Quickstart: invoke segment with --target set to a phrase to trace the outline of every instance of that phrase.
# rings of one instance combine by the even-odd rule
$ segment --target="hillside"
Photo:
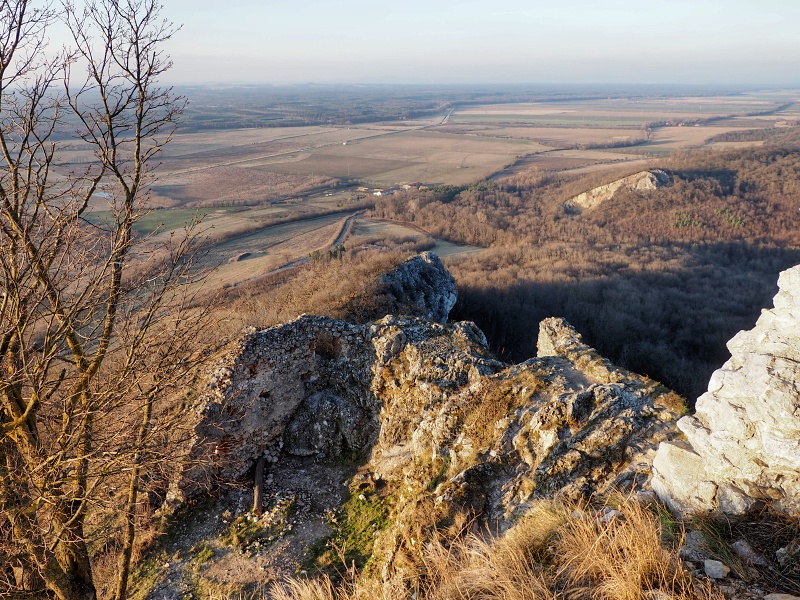
[[[191,405],[193,435],[187,461],[177,470],[166,498],[174,517],[168,537],[152,547],[136,582],[137,597],[211,597],[251,590],[257,597],[343,599],[377,593],[386,598],[520,598],[570,594],[587,599],[608,586],[623,586],[604,597],[636,598],[658,593],[680,598],[759,598],[770,592],[799,592],[792,579],[796,563],[796,528],[782,517],[762,512],[759,522],[734,521],[726,533],[716,521],[678,520],[649,491],[655,450],[684,447],[676,422],[686,410],[680,397],[656,382],[613,365],[581,340],[579,333],[562,319],[547,319],[529,334],[537,339],[538,356],[514,365],[493,358],[482,332],[470,322],[443,324],[415,317],[391,316],[363,325],[324,317],[302,316],[288,323],[250,332],[229,345],[210,368],[205,388]],[[412,309],[427,315],[455,292],[441,264],[431,255],[402,264],[394,273],[406,273],[403,297],[424,299]],[[796,310],[796,268],[783,277],[777,319]],[[774,356],[781,343],[777,332],[771,345],[761,348],[758,334],[739,344],[740,354]],[[659,494],[670,501],[685,479],[660,468]],[[263,512],[253,505],[252,478],[261,458],[267,467],[262,486]],[[751,461],[773,463],[776,451],[766,445],[753,451]],[[785,491],[798,477],[796,465],[781,475]],[[791,436],[791,422],[774,422],[772,430]],[[796,368],[788,364],[781,380],[796,378]],[[596,545],[608,543],[607,556]]]
[[[522,360],[533,352],[533,339],[526,333],[530,324],[551,316],[566,317],[605,356],[635,371],[646,373],[694,401],[702,392],[712,371],[728,358],[724,343],[737,331],[748,326],[774,294],[778,272],[800,262],[800,152],[794,142],[783,140],[778,144],[738,151],[694,151],[659,160],[653,165],[671,174],[674,183],[652,190],[618,189],[613,200],[577,214],[565,214],[564,203],[580,194],[631,174],[625,171],[577,177],[528,174],[509,177],[461,189],[408,193],[378,200],[376,215],[413,222],[437,237],[489,247],[481,256],[456,259],[448,263],[461,291],[454,318],[474,320],[486,334],[492,348],[504,359]]]

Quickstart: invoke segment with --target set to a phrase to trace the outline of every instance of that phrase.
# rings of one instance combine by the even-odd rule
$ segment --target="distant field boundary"
[[[401,225],[413,229],[423,234],[428,236],[437,241],[444,241],[456,246],[473,246],[486,249],[486,247],[475,244],[465,244],[451,241],[444,238],[438,237],[413,222],[381,218],[368,217],[363,220],[369,220],[369,221]]]
[[[201,247],[207,247],[229,241],[238,237],[249,235],[261,230],[271,227],[290,223],[315,219],[338,214],[347,215],[360,211],[364,211],[374,207],[374,204],[324,211],[326,210],[311,213],[297,214],[282,218],[276,218],[265,223],[261,223],[225,234],[220,234],[219,237],[209,237],[201,242]]]
[[[365,220],[369,220],[375,222],[387,223],[394,224],[398,224],[413,229],[430,237],[435,239],[435,237],[432,233],[428,231],[416,224],[412,222],[399,220],[380,218],[374,217],[366,217]]]
[[[331,237],[329,242],[310,251],[309,255],[316,251],[322,251],[336,246],[342,243],[351,229],[356,219],[364,215],[364,210],[360,210],[347,216],[342,222],[335,235]],[[229,287],[232,289],[282,273],[296,268],[308,263],[310,259],[306,256],[289,262],[266,272],[235,283]],[[327,216],[335,213],[327,213],[327,215],[316,215],[311,219],[320,216]]]

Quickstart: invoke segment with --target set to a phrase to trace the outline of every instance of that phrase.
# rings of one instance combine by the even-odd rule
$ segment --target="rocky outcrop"
[[[677,425],[686,436],[685,442],[662,443],[655,459],[653,487],[676,510],[683,512],[718,510],[736,516],[765,503],[795,515],[800,514],[800,265],[784,272],[780,276],[773,309],[763,311],[754,329],[738,333],[728,344],[732,357],[712,376],[707,393],[698,398],[695,415],[682,418]]]
[[[617,191],[623,188],[639,191],[646,191],[653,190],[671,183],[673,179],[667,172],[657,169],[637,173],[623,178],[580,194],[567,201],[564,206],[568,212],[580,212],[585,209],[591,209],[613,198]]]
[[[173,484],[166,501],[176,506],[219,482],[232,482],[243,476],[258,457],[263,456],[274,462],[283,450],[285,432],[294,452],[303,455],[334,450],[349,440],[367,444],[376,437],[378,402],[370,390],[371,368],[375,354],[370,345],[371,326],[354,325],[326,317],[302,316],[293,322],[261,331],[252,331],[228,348],[210,374],[204,391],[197,400],[192,427],[192,449],[180,476]],[[302,425],[298,422],[310,411],[316,415],[312,422]],[[316,428],[316,435],[308,430]]]
[[[382,275],[379,293],[391,299],[390,313],[421,317],[444,324],[457,299],[457,292],[454,278],[445,268],[436,254],[429,252],[425,252],[402,263],[392,271]]]
[[[578,333],[561,319],[548,319],[539,328],[540,357],[510,366],[494,359],[479,328],[467,322],[444,325],[418,319],[389,316],[373,324],[355,325],[325,317],[302,316],[291,323],[248,334],[222,357],[199,401],[191,459],[171,491],[172,502],[184,501],[215,481],[231,481],[243,476],[260,455],[277,462],[285,453],[316,458],[356,454],[369,459],[365,468],[378,480],[395,482],[399,489],[427,490],[440,510],[449,511],[465,507],[495,524],[509,525],[536,497],[558,495],[574,498],[615,487],[628,487],[648,481],[652,456],[659,441],[671,439],[681,400],[664,388],[647,379],[615,367],[582,342]],[[407,494],[397,501],[400,514],[412,496]]]

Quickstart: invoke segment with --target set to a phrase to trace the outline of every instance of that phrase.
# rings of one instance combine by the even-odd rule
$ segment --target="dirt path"
[[[177,526],[168,533],[159,553],[151,559],[150,588],[132,596],[149,600],[165,600],[216,597],[242,590],[266,589],[272,584],[299,573],[309,557],[308,548],[330,533],[326,515],[340,506],[347,491],[346,482],[355,472],[355,467],[315,462],[312,458],[283,456],[268,471],[264,488],[266,505],[265,513],[257,523],[247,518],[253,500],[250,488],[230,491],[217,500],[195,508],[182,515]],[[263,522],[263,527],[248,545],[231,545],[230,532],[235,523],[244,523],[256,530]]]
[[[346,238],[350,231],[354,220],[363,216],[364,211],[360,211],[350,215],[344,220],[336,237],[332,242],[322,247],[313,249],[310,251],[321,250],[325,250],[340,245]],[[259,280],[266,277],[295,268],[306,263],[310,260],[307,256],[299,259],[296,259],[269,271],[236,283],[232,287],[237,287],[244,284]]]

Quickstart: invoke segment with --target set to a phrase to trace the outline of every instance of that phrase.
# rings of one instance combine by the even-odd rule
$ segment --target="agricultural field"
[[[640,127],[601,128],[597,127],[553,127],[518,125],[490,125],[482,124],[474,125],[462,124],[460,125],[444,125],[442,130],[457,134],[531,140],[549,147],[560,148],[582,145],[603,145],[644,139],[644,135]]]
[[[317,217],[271,226],[249,233],[222,241],[210,247],[199,263],[201,267],[214,268],[207,283],[210,288],[229,287],[257,278],[295,262],[306,259],[314,250],[326,250],[336,241],[344,226],[348,215],[335,214]]]
[[[742,116],[773,111],[781,107],[783,103],[774,98],[748,97],[690,97],[655,99],[617,98],[603,100],[523,103],[509,104],[492,104],[459,108],[449,117],[452,123],[511,123],[570,126],[606,126],[629,127],[656,122],[681,122],[729,116]]]
[[[153,210],[135,226],[139,235],[165,236],[202,216],[201,237],[208,252],[202,266],[216,266],[210,281],[211,287],[232,286],[305,259],[314,251],[327,249],[346,229],[348,247],[387,247],[404,240],[416,244],[430,244],[437,253],[448,256],[480,251],[477,247],[457,246],[436,240],[410,225],[359,218],[346,228],[346,220],[369,203],[374,188],[385,190],[414,182],[430,186],[442,185],[467,186],[486,178],[496,178],[527,172],[576,174],[649,167],[653,158],[684,149],[704,146],[724,148],[759,145],[761,140],[708,141],[712,137],[731,132],[791,126],[800,121],[800,93],[788,92],[700,97],[569,99],[476,104],[441,103],[441,111],[389,120],[381,113],[374,122],[264,127],[204,128],[202,115],[196,108],[191,126],[178,132],[164,151],[149,201]],[[77,146],[58,167],[63,172],[78,169],[89,157]],[[101,189],[88,220],[98,223],[110,218]]]
[[[521,156],[545,150],[544,146],[533,141],[459,135],[439,132],[434,129],[426,129],[358,140],[345,146],[328,147],[290,158],[297,159],[259,165],[259,170],[288,174],[317,174],[351,181],[356,179],[367,185],[389,187],[408,182],[423,182],[430,185],[465,185],[479,180],[513,163]]]
[[[413,242],[427,242],[431,244],[430,250],[434,252],[442,258],[453,256],[474,254],[482,251],[484,249],[477,246],[456,244],[443,240],[435,239],[422,229],[406,224],[376,219],[364,218],[355,219],[354,224],[346,241],[346,245],[352,248],[378,246],[388,244],[395,244],[408,241]]]
[[[492,179],[496,179],[511,175],[531,171],[555,173],[560,172],[592,172],[605,170],[622,166],[629,167],[633,165],[641,165],[644,169],[650,159],[639,154],[630,154],[618,151],[588,150],[552,150],[552,151],[535,154],[525,157],[506,169],[496,174]]]

